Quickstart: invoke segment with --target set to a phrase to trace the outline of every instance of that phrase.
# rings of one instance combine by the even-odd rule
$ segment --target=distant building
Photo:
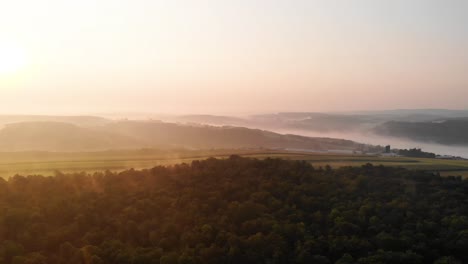
[[[385,146],[384,154],[385,153],[391,153],[391,147],[392,146],[389,145]]]

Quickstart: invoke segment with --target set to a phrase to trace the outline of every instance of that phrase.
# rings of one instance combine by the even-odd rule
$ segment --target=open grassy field
[[[272,150],[208,150],[204,151],[174,150],[169,151],[145,149],[146,150],[128,150],[97,152],[80,153],[26,152],[0,153],[0,177],[9,177],[16,174],[25,175],[39,174],[46,175],[53,175],[58,171],[65,173],[72,172],[92,172],[109,170],[116,171],[132,168],[138,169],[149,168],[158,165],[170,165],[184,162],[188,163],[194,160],[205,159],[209,157],[225,158],[233,154],[262,159],[268,157],[307,161],[317,167],[329,165],[333,167],[348,166],[359,166],[369,163],[376,165],[394,166],[431,171],[439,171],[443,175],[461,175],[468,178],[468,160],[447,160],[416,158],[370,156],[360,155],[351,155],[319,153],[292,152]]]

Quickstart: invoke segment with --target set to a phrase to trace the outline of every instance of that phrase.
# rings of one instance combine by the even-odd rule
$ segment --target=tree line
[[[429,152],[425,152],[418,148],[414,148],[412,149],[400,149],[398,150],[398,154],[403,156],[410,157],[429,158],[436,158],[436,154],[434,153]]]
[[[272,159],[259,160],[233,156],[224,160],[211,158],[206,160],[166,167],[160,166],[150,169],[115,172],[61,174],[51,177],[37,175],[12,177],[7,180],[0,179],[0,263],[29,264],[59,264],[63,263],[113,264],[256,263],[334,263],[338,264],[403,263],[468,263],[468,181],[458,177],[442,177],[436,174],[372,165],[334,169],[330,167],[314,167],[307,162]]]

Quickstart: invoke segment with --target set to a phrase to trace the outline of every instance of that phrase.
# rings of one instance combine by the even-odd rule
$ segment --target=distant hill
[[[116,148],[130,148],[141,144],[137,139],[110,132],[82,127],[67,123],[57,122],[24,122],[20,123],[9,124],[0,130],[0,151],[20,151],[33,150],[56,151],[89,151],[102,150]]]
[[[168,148],[178,147],[199,149],[206,148],[272,148],[322,150],[355,150],[361,148],[362,144],[347,140],[326,138],[315,138],[292,135],[284,135],[257,129],[251,129],[239,127],[229,127],[199,126],[149,121],[119,121],[92,127],[82,127],[68,123],[56,122],[27,122],[11,124],[0,130],[0,151],[15,151],[36,150],[59,151],[88,151],[114,149],[129,149],[149,147]]]
[[[105,124],[111,121],[110,120],[102,117],[94,116],[70,116],[36,115],[0,115],[0,127],[1,127],[7,124],[23,122],[61,122],[74,124],[80,126],[95,126]]]
[[[341,114],[319,113],[279,113],[277,114],[273,114],[252,116],[251,121],[262,126],[282,129],[305,130],[324,132],[333,131],[340,131],[344,129],[349,130],[365,130],[383,121],[372,116],[362,115],[347,115]]]
[[[177,122],[188,123],[208,124],[211,125],[232,125],[243,126],[247,124],[248,120],[242,118],[229,116],[206,115],[183,115],[179,116],[174,116],[171,121]]]
[[[257,115],[253,115],[242,118],[230,116],[202,115],[193,115],[165,117],[161,119],[173,122],[192,123],[216,125],[230,125],[264,129],[269,130],[297,130],[321,132],[341,132],[346,131],[365,132],[371,130],[375,127],[390,121],[413,122],[423,122],[440,121],[452,119],[468,119],[468,110],[426,109],[403,109],[401,110],[369,111],[333,113],[307,112],[288,112],[272,113]]]
[[[124,135],[135,137],[145,141],[151,145],[167,144],[173,147],[214,148],[243,148],[254,147],[277,148],[295,148],[321,150],[336,149],[355,149],[361,145],[349,140],[322,138],[315,138],[292,135],[283,135],[263,130],[238,127],[225,126],[221,127],[184,125],[160,122],[140,122],[130,121],[128,122],[119,122],[110,124],[102,128]]]
[[[389,136],[409,139],[424,142],[433,142],[448,145],[468,145],[467,131],[468,111],[462,110],[427,109],[370,111],[335,113],[299,112],[283,112],[242,117],[209,115],[161,115],[156,118],[164,121],[154,121],[145,116],[146,121],[120,121],[94,116],[57,116],[35,115],[0,115],[0,150],[27,150],[88,151],[125,148],[137,148],[146,147],[169,148],[178,147],[199,149],[204,148],[285,148],[319,150],[353,150],[357,148],[355,142],[337,139],[315,138],[274,133],[269,131],[281,132],[286,131],[295,134],[313,134],[318,135],[339,134],[346,138],[346,133],[355,134]]]
[[[429,142],[450,145],[468,145],[468,120],[464,119],[455,119],[451,120],[447,120],[438,122],[401,122],[391,121],[378,126],[374,130],[374,132],[381,135],[406,138],[418,141]]]
[[[383,115],[399,117],[424,115],[427,116],[435,116],[449,118],[468,117],[468,110],[464,110],[442,109],[397,109],[393,110],[387,110],[367,111],[363,111],[349,112],[353,114],[376,115]]]

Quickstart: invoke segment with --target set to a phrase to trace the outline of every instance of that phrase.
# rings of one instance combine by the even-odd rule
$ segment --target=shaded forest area
[[[0,263],[30,264],[81,263],[93,264],[168,263],[356,263],[468,263],[468,181],[457,177],[441,177],[437,175],[397,168],[367,165],[361,167],[315,168],[306,162],[275,159],[257,160],[233,156],[225,160],[211,159],[168,167],[156,167],[146,170],[129,170],[118,173],[74,174],[60,174],[53,177],[35,176],[14,176],[7,180],[0,179]]]

